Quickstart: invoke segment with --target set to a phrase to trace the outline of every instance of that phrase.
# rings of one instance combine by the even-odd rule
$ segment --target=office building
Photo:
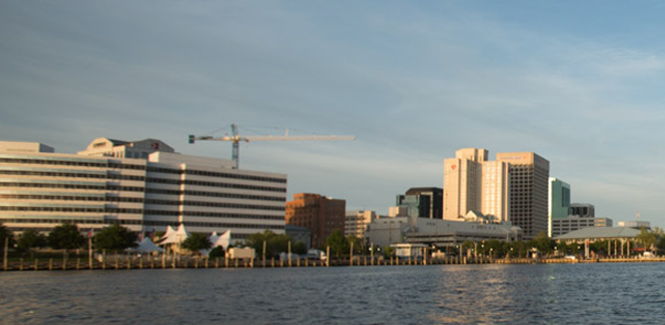
[[[552,226],[553,220],[566,218],[570,215],[571,199],[571,192],[569,184],[559,179],[550,176],[549,181],[548,210],[548,237],[553,237]]]
[[[337,229],[344,233],[346,205],[345,200],[334,199],[317,194],[303,193],[293,195],[293,200],[286,203],[286,212],[285,216],[286,224],[293,225],[309,229],[312,233],[311,245],[315,248],[321,248],[325,247],[326,241],[332,232]]]
[[[56,154],[52,148],[36,143],[0,142],[0,222],[11,229],[19,232],[28,229],[47,231],[64,222],[76,223],[80,229],[100,229],[112,223],[118,223],[134,231],[165,231],[167,226],[183,225],[191,232],[206,233],[231,231],[233,240],[243,239],[254,233],[270,230],[276,233],[284,233],[284,215],[287,187],[287,175],[235,169],[233,161],[178,154],[163,141],[151,139],[133,142],[99,138],[90,143],[87,149],[76,154]]]
[[[572,215],[565,218],[556,218],[552,219],[552,237],[560,236],[576,230],[593,227],[613,227],[613,220],[609,218],[581,217],[574,215]]]
[[[422,188],[411,188],[403,195],[398,195],[396,199],[396,206],[406,209],[406,215],[416,217],[432,219],[442,219],[443,189],[434,187],[424,187]]]
[[[523,233],[523,237],[526,241],[532,239],[541,232],[548,233],[548,205],[549,183],[549,161],[532,152],[514,152],[512,153],[497,153],[497,161],[505,162],[510,164],[510,171],[509,176],[510,188],[509,192],[510,198],[510,220],[514,226],[522,227]]]
[[[375,211],[365,210],[357,210],[353,211],[347,211],[345,215],[344,236],[354,236],[361,239],[365,237],[365,232],[368,224],[370,223],[378,217]]]

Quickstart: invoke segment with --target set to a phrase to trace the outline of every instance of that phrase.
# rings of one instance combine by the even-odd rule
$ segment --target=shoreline
[[[439,265],[471,265],[494,264],[574,264],[605,263],[654,263],[665,262],[665,257],[645,259],[641,258],[604,258],[582,259],[548,258],[505,258],[501,259],[483,258],[473,259],[461,258],[431,259],[433,260],[388,259],[354,258],[353,263],[348,259],[330,260],[329,264],[324,260],[292,260],[289,264],[288,260],[250,260],[219,258],[158,257],[108,257],[102,261],[84,258],[59,259],[23,259],[8,261],[0,268],[0,272],[33,271],[119,270],[142,269],[200,269],[223,268],[279,268],[302,267],[348,267],[371,266],[416,266]]]

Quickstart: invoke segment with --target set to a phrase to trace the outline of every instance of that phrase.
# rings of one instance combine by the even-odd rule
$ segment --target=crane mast
[[[284,136],[241,136],[238,131],[237,125],[235,123],[231,125],[231,135],[222,137],[202,136],[189,135],[189,143],[193,144],[197,141],[221,141],[232,142],[232,159],[235,163],[235,168],[239,169],[239,143],[242,142],[248,143],[251,141],[354,141],[356,136],[337,136],[333,135],[327,136],[317,136],[313,135],[307,136],[289,136],[288,128]]]

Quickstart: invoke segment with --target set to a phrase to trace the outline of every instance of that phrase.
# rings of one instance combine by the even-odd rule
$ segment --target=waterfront
[[[136,322],[169,324],[188,323],[217,324],[428,324],[477,323],[532,324],[595,323],[638,324],[659,321],[664,315],[660,306],[664,300],[665,286],[659,279],[665,275],[665,263],[635,263],[628,264],[453,265],[407,266],[259,269],[200,269],[97,271],[25,272],[0,273],[0,322],[9,324],[76,323],[100,324]]]

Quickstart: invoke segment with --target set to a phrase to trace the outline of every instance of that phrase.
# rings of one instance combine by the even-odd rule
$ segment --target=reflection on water
[[[640,324],[645,322],[660,323],[664,314],[660,307],[665,300],[665,285],[659,280],[665,272],[665,264],[643,264],[486,265],[404,266],[270,269],[146,270],[0,273],[0,323],[81,323],[96,324],[138,322],[169,324],[189,323],[218,324],[346,324],[529,324],[600,323]]]

